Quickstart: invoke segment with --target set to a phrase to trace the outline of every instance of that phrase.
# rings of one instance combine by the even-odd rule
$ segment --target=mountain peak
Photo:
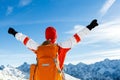
[[[13,67],[9,65],[6,66],[4,70],[0,70],[0,79],[3,80],[29,80],[29,71],[30,65],[25,62],[26,63],[24,63],[20,66],[16,68]],[[67,74],[65,74],[65,78],[68,80],[81,80],[76,78],[75,78]],[[28,69],[28,70],[27,71],[27,69]]]
[[[113,60],[105,59],[104,61],[98,62],[97,63],[88,65],[79,63],[79,64],[72,66],[71,66],[72,64],[68,66],[67,64],[65,67],[65,72],[68,73],[68,74],[81,79],[86,80],[95,80],[93,79],[98,80],[120,80],[120,60]]]
[[[6,67],[3,65],[2,65],[0,66],[0,70],[2,70]]]
[[[111,61],[107,58],[105,59],[103,60],[105,61]]]

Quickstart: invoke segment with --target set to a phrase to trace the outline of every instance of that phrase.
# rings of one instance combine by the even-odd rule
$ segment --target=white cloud
[[[19,65],[24,63],[25,62],[32,64],[32,63],[36,63],[36,58],[35,54],[31,53],[33,54],[24,53],[23,55],[23,53],[19,53],[13,54],[9,52],[6,53],[4,52],[1,53],[0,51],[1,54],[0,57],[1,60],[0,65],[5,65],[12,64],[14,66],[19,66]],[[3,53],[5,54],[2,54]],[[6,58],[7,58],[7,59],[6,60]]]
[[[88,34],[88,38],[90,38],[93,44],[94,43],[103,41],[113,43],[120,43],[120,35],[119,37],[120,33],[120,24],[119,20],[113,20],[113,21],[105,23],[104,23],[100,25],[95,29],[93,31],[90,35],[90,37]]]
[[[115,59],[120,59],[120,48],[116,49],[114,49],[103,51],[98,51],[92,52],[88,54],[84,53],[84,54],[77,55],[76,57],[69,57],[69,59],[67,59],[67,64],[70,63],[76,64],[80,62],[87,63],[85,64],[90,64],[101,61],[107,58],[112,60]]]
[[[22,7],[25,6],[29,5],[32,1],[33,0],[20,0],[19,5],[20,6]]]
[[[114,3],[116,0],[107,0],[103,6],[100,11],[102,17],[103,16],[104,16],[109,9]]]
[[[85,27],[86,26],[79,25],[75,25],[73,30],[71,30],[64,33],[73,34],[79,31]]]
[[[8,15],[12,13],[14,8],[12,6],[8,6],[7,8],[6,15]]]
[[[84,37],[84,42],[81,43],[84,44],[90,44],[103,42],[114,43],[120,43],[120,19],[116,19],[118,20],[115,20],[104,23],[101,24],[91,31],[90,34],[86,35],[85,39]],[[77,29],[75,25],[74,29],[71,30],[65,33],[72,33],[72,34],[76,32],[78,32],[78,30],[82,30],[80,29],[84,27],[81,27],[81,24],[80,26],[78,25],[77,24]]]
[[[19,6],[23,7],[28,5],[33,1],[31,0],[20,0],[18,7]],[[16,8],[12,6],[8,6],[6,12],[6,16],[10,15],[13,11],[14,8]]]
[[[89,57],[90,58],[85,61],[88,61],[88,63],[92,63],[97,62],[103,60],[107,58],[112,59],[120,59],[120,49],[114,49],[110,50],[102,51],[98,51],[85,55]],[[84,61],[84,60],[83,59],[83,61]]]

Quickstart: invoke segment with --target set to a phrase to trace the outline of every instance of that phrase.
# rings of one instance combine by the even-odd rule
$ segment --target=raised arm
[[[58,44],[60,47],[65,48],[71,48],[76,44],[80,42],[84,37],[85,35],[89,34],[89,33],[94,27],[98,26],[97,20],[95,18],[90,24],[80,31],[73,35],[73,37],[72,37],[66,41]]]
[[[28,48],[33,51],[37,50],[37,47],[40,45],[38,44],[34,41],[25,35],[16,31],[12,28],[9,28],[8,31],[9,34],[13,35],[16,39],[20,41]]]

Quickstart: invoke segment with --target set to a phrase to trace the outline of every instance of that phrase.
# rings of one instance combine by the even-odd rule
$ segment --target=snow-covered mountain
[[[81,79],[82,80],[120,80],[120,60],[113,60],[105,59],[104,61],[98,62],[94,64],[88,65],[81,63],[80,63],[76,65],[71,64],[65,65],[65,72],[68,74]]]
[[[2,65],[0,67],[0,80],[29,80],[29,73],[30,65],[25,62],[24,64],[18,67],[17,68],[9,65],[6,66]],[[76,78],[75,78],[67,74],[65,74],[66,80],[81,80]]]
[[[9,65],[5,66],[2,66],[0,70],[0,80],[27,80],[27,79],[23,73],[24,72],[22,72],[14,67],[13,67]]]
[[[80,63],[76,65],[71,64],[65,65],[65,69],[63,70],[68,74],[65,74],[66,80],[80,80],[80,79],[83,80],[120,80],[120,60],[113,60],[105,59],[104,61],[98,62],[94,64],[89,65],[83,64],[85,63]],[[1,65],[0,68],[0,80],[30,80],[28,79],[29,77],[29,73],[30,65],[25,62],[25,63],[16,68],[17,67],[15,67],[8,65],[7,66]],[[72,77],[73,75],[75,77]],[[72,76],[70,76],[71,74]],[[79,79],[77,79],[78,77]]]

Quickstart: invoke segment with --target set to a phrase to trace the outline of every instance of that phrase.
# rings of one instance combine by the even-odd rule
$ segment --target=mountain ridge
[[[81,62],[75,65],[71,64],[71,63],[67,65],[65,65],[64,71],[66,74],[65,73],[67,80],[81,80],[79,79],[84,80],[120,80],[120,59],[116,60],[112,60],[106,59],[103,61],[97,62],[93,64],[88,65],[88,64],[81,63]],[[0,66],[0,78],[1,80],[3,76],[3,80],[9,80],[7,79],[8,77],[9,79],[10,80],[28,80],[29,76],[29,74],[30,64],[29,64],[25,62],[23,64],[17,67],[14,67],[10,65],[5,66],[3,65]],[[75,77],[77,78],[72,78]],[[5,77],[6,77],[7,77],[6,79]],[[72,76],[74,77],[71,77]]]
[[[10,65],[5,66],[3,65],[0,66],[0,80],[29,80],[29,73],[30,65],[25,62],[26,63],[24,63],[21,65],[17,67],[14,67]],[[65,74],[65,76],[66,80],[81,80],[76,78],[75,78],[67,74]]]
[[[65,64],[65,68],[64,71],[68,74],[73,76],[77,78],[80,78],[82,80],[120,80],[120,59],[116,60],[112,60],[106,59],[103,61],[97,62],[93,64],[87,65],[88,64],[81,63],[81,62],[75,65],[70,64],[66,65]]]

